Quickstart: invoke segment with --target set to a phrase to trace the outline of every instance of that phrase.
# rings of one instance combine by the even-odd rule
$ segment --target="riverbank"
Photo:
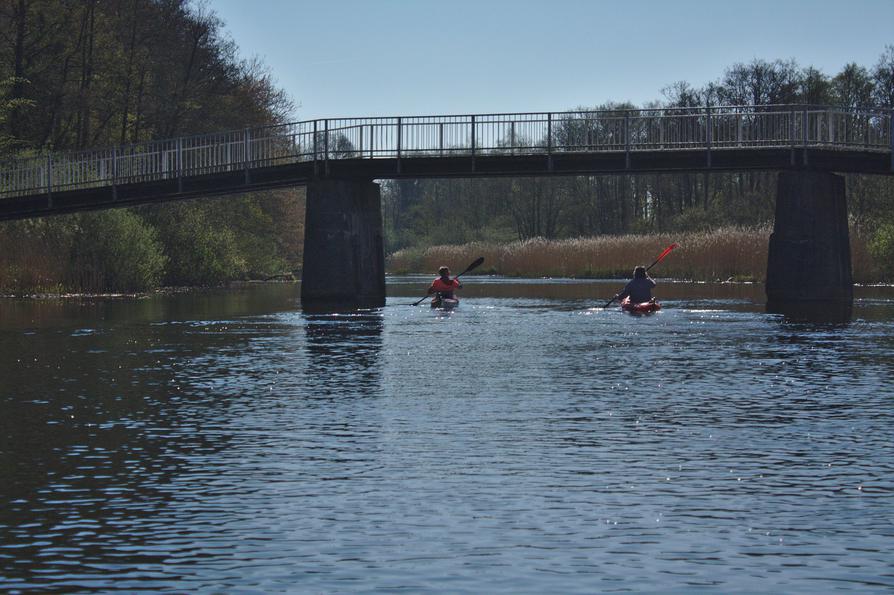
[[[650,264],[665,247],[676,241],[681,246],[652,271],[654,276],[697,281],[764,281],[766,272],[770,227],[754,229],[724,228],[708,232],[642,235],[607,236],[558,240],[538,238],[504,244],[477,242],[465,244],[402,249],[388,257],[386,268],[392,274],[417,273],[432,273],[445,263],[459,273],[465,265],[483,255],[486,263],[477,272],[516,277],[620,278],[629,276],[637,264]],[[855,283],[871,283],[880,280],[864,241],[852,234],[851,247]]]
[[[171,296],[181,294],[193,294],[215,292],[223,290],[242,289],[265,285],[291,285],[300,283],[300,276],[288,275],[278,275],[265,279],[234,281],[217,285],[207,285],[160,287],[140,292],[72,292],[59,287],[58,290],[48,289],[26,292],[13,292],[0,290],[0,299],[11,299],[50,300],[63,299],[68,300],[91,299],[142,299],[157,296]]]

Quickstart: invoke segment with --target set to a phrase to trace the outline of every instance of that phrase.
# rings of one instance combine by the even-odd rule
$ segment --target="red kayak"
[[[622,310],[636,314],[643,314],[656,312],[660,310],[661,306],[654,299],[648,302],[634,303],[631,302],[629,297],[625,297],[620,303]]]
[[[444,298],[434,297],[431,302],[431,308],[435,309],[446,310],[452,310],[456,308],[459,304],[459,300],[455,298]]]

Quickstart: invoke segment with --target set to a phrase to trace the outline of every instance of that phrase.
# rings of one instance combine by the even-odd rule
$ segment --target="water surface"
[[[138,299],[0,300],[0,591],[173,590],[191,592],[349,591],[586,592],[619,590],[757,592],[877,591],[894,587],[894,446],[894,290],[862,287],[849,323],[810,322],[763,312],[761,286],[661,284],[664,311],[641,318],[598,308],[616,291],[618,282],[469,278],[461,308],[449,314],[407,306],[425,291],[423,278],[390,278],[388,305],[381,310],[310,316],[301,312],[296,285],[273,285]]]

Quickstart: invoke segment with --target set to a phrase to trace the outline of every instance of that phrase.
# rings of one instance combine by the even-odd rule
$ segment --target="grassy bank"
[[[568,277],[619,278],[628,277],[636,264],[650,264],[665,247],[676,241],[681,246],[652,271],[655,276],[702,281],[711,281],[733,279],[739,281],[763,281],[766,273],[768,244],[771,228],[754,229],[724,228],[708,232],[665,234],[608,236],[559,240],[534,239],[506,244],[472,243],[455,246],[434,246],[422,249],[414,248],[400,250],[388,257],[387,270],[392,273],[435,273],[439,265],[446,264],[458,272],[478,256],[485,256],[485,263],[480,272],[519,277]],[[863,241],[851,235],[855,282],[873,282],[874,268]]]

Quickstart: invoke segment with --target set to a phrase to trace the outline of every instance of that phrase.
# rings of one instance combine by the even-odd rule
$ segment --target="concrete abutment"
[[[384,248],[380,190],[379,185],[367,180],[326,180],[312,181],[307,187],[304,251],[301,294],[302,305],[305,309],[322,310],[333,310],[385,306]]]
[[[853,302],[853,288],[845,184],[843,177],[829,173],[810,171],[783,171],[779,176],[774,228],[769,244],[766,286],[767,308],[772,311],[784,311],[796,308],[828,308],[832,310],[848,310]]]

